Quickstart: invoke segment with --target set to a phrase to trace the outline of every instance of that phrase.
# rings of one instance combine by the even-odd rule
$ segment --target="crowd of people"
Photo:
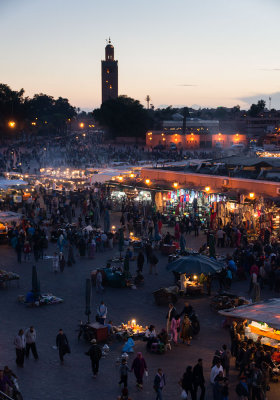
[[[41,186],[35,189],[31,198],[20,205],[8,200],[2,202],[2,209],[23,212],[23,219],[9,228],[8,241],[19,264],[33,260],[37,261],[44,258],[51,242],[55,248],[52,258],[53,271],[63,273],[66,265],[73,266],[79,257],[93,259],[99,254],[117,247],[121,259],[136,260],[137,272],[136,282],[143,282],[143,271],[147,262],[150,274],[158,274],[159,257],[157,252],[161,245],[175,245],[183,255],[186,250],[189,235],[198,236],[205,230],[205,244],[201,249],[202,253],[211,247],[211,240],[215,249],[231,248],[234,254],[226,256],[224,269],[218,276],[220,290],[229,289],[236,280],[248,279],[248,293],[254,301],[259,300],[262,288],[268,288],[271,293],[280,291],[280,249],[278,245],[271,243],[269,231],[263,230],[254,243],[249,243],[245,224],[220,226],[214,231],[210,229],[210,223],[200,221],[195,208],[190,214],[164,228],[165,217],[151,205],[128,202],[122,202],[118,226],[113,230],[111,222],[113,204],[108,187],[102,184],[97,184],[90,189],[49,193]],[[229,396],[229,381],[234,358],[236,367],[239,371],[239,381],[234,389],[241,400],[265,400],[276,367],[274,355],[259,343],[255,343],[244,335],[244,324],[233,324],[230,330],[231,349],[225,344],[215,354],[209,379],[213,392],[213,400],[227,400]],[[87,136],[77,139],[74,135],[68,144],[61,138],[54,144],[47,140],[41,144],[34,142],[28,150],[20,145],[8,146],[2,151],[0,169],[10,171],[16,168],[23,171],[43,167],[47,158],[57,165],[83,166],[88,163],[97,166],[109,165],[112,160],[136,163],[143,160],[157,160],[162,153],[156,150],[148,151],[136,146],[117,146],[93,143]],[[190,345],[198,327],[192,306],[187,302],[181,313],[177,311],[173,304],[169,305],[165,326],[157,333],[154,324],[144,334],[148,351],[164,352],[171,346]],[[200,400],[205,400],[206,384],[203,368],[203,361],[200,357],[194,366],[188,365],[179,383],[182,391],[181,398],[196,400],[200,394]],[[134,373],[138,390],[142,390],[145,377],[148,373],[147,361],[140,351],[129,366],[125,356],[120,363],[119,382],[122,392],[119,399],[128,400],[129,372]],[[17,366],[21,368],[31,353],[35,360],[39,360],[36,344],[36,331],[32,326],[26,330],[20,329],[14,341]],[[15,384],[17,376],[6,366],[0,373],[0,390],[6,393],[18,390]],[[102,350],[94,338],[86,355],[90,357],[93,376],[96,380],[99,372],[99,363],[102,357]],[[164,388],[168,383],[168,378],[160,367],[153,378],[153,389],[157,400],[164,398]],[[56,340],[60,363],[64,364],[65,355],[72,351],[65,332],[60,328]],[[125,252],[124,240],[132,234],[140,237],[144,245],[135,255],[132,247]],[[97,311],[98,321],[105,326],[108,312],[107,308],[102,301]],[[102,294],[104,290],[101,270],[97,270],[95,284],[97,293]],[[211,279],[209,278],[208,294],[211,294]],[[175,158],[186,156],[178,153]]]

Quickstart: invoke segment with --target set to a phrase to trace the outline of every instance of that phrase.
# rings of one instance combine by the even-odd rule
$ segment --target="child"
[[[120,367],[120,380],[119,385],[124,384],[124,388],[127,388],[128,373],[129,367],[128,369],[126,358],[123,358]]]

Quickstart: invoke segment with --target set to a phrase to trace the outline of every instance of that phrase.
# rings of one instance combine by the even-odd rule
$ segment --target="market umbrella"
[[[180,273],[193,274],[215,274],[219,272],[224,268],[224,264],[221,263],[206,256],[198,254],[192,254],[192,255],[181,257],[172,262],[167,265],[167,270]]]
[[[120,257],[121,259],[121,254],[123,250],[124,244],[124,233],[122,228],[120,228],[119,231],[119,235],[118,248],[120,253]]]
[[[209,237],[209,253],[210,257],[216,258],[215,245],[215,238],[213,234],[210,234]]]
[[[32,290],[35,302],[38,299],[41,294],[40,291],[40,283],[38,279],[37,270],[35,265],[33,265],[32,270]]]
[[[86,280],[85,303],[86,301],[85,315],[87,315],[88,319],[88,323],[90,322],[89,317],[89,316],[91,313],[91,308],[90,310],[91,302],[91,281],[88,277]]]
[[[124,261],[124,275],[127,280],[129,277],[129,254],[127,251]]]

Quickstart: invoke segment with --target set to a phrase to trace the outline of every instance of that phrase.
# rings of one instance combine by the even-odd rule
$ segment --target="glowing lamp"
[[[205,186],[205,191],[208,193],[210,191],[210,187],[208,185],[206,188]]]
[[[249,192],[249,197],[250,199],[254,199],[255,195],[255,193],[251,192],[250,194]]]
[[[9,121],[9,123],[8,124],[10,128],[15,128],[16,124],[14,121]]]
[[[178,183],[176,182],[174,182],[173,185],[174,188],[178,188]]]
[[[131,326],[134,327],[132,326],[136,326],[136,321],[134,318],[131,322]]]
[[[80,128],[84,128],[84,123],[82,122],[79,124]]]
[[[132,178],[136,177],[135,176],[135,174],[131,173],[130,176]]]
[[[197,280],[198,276],[197,278],[197,275],[194,275],[193,278],[195,280]]]
[[[146,179],[145,182],[148,186],[151,182],[150,179]]]
[[[123,181],[123,177],[122,176],[118,176],[118,180],[121,181]]]

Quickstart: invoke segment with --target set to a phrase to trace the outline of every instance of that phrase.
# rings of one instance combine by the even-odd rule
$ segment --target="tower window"
[[[110,72],[108,68],[106,72],[107,72],[108,75]]]
[[[109,88],[112,89],[112,85],[110,85]]]

